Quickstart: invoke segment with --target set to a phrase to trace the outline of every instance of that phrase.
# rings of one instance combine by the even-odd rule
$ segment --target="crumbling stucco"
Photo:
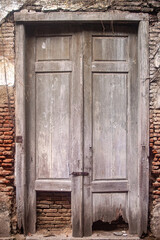
[[[151,224],[151,228],[152,232],[154,235],[155,237],[156,235],[157,239],[160,239],[160,204],[157,204],[154,208],[152,212]]]
[[[10,215],[9,217],[10,213],[10,202],[7,195],[4,193],[0,193],[0,237],[9,237],[10,235]]]
[[[14,10],[18,10],[19,8],[23,6],[23,4],[27,1],[25,0],[6,0],[8,1],[4,0],[1,0],[0,3],[0,23],[8,14],[8,13]]]
[[[114,0],[102,0],[104,1],[98,0],[89,0],[91,1],[85,0],[59,0],[61,1],[53,0],[47,0],[49,1],[41,0],[37,0],[35,3],[35,5],[41,5],[43,11],[50,10],[57,10],[59,9],[73,11],[78,11],[82,10],[82,11],[87,9],[88,10],[93,10],[91,9],[98,10],[102,10],[100,9],[107,10],[109,6],[111,6],[114,2]]]

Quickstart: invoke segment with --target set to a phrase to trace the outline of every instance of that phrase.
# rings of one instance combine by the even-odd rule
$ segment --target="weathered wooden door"
[[[35,230],[36,215],[32,213],[36,206],[36,191],[72,191],[72,216],[73,236],[86,236],[91,235],[93,222],[100,220],[107,222],[111,222],[121,216],[129,225],[130,233],[137,233],[139,208],[138,196],[139,192],[138,157],[138,108],[139,86],[137,74],[137,32],[135,26],[104,24],[98,24],[57,26],[39,27],[28,29],[26,45],[28,50],[26,54],[27,63],[26,76],[26,87],[27,135],[27,163],[28,197],[27,216],[28,228],[31,233]]]
[[[102,24],[86,30],[84,34],[84,133],[84,171],[90,174],[84,177],[84,235],[89,236],[92,231],[92,223],[99,220],[110,223],[122,216],[125,221],[129,223],[129,227],[130,233],[137,233],[138,225],[138,216],[139,212],[138,203],[138,153],[138,87],[139,89],[137,74],[137,37],[136,28],[117,25],[104,25]]]
[[[83,132],[82,118],[83,114],[83,88],[82,55],[82,40],[80,27],[67,24],[69,25],[54,25],[30,27],[26,28],[26,58],[27,62],[26,77],[26,112],[27,114],[26,129],[27,169],[28,194],[28,198],[26,214],[27,218],[26,223],[27,232],[35,232],[36,222],[36,191],[72,191],[72,208],[78,207],[79,211],[79,217],[73,213],[73,220],[76,225],[79,224],[80,229],[82,224],[78,219],[82,214],[82,181],[76,179],[72,176],[72,172],[78,172],[82,171],[82,166],[83,162],[82,158]]]

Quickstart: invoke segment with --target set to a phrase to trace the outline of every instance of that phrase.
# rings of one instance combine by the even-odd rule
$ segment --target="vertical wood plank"
[[[35,59],[35,38],[33,35],[35,30],[31,28],[28,32],[27,30],[26,39],[26,50],[27,48],[26,55],[26,89],[25,93],[26,109],[26,149],[27,155],[26,153],[27,183],[27,202],[25,199],[25,203],[27,207],[26,212],[26,228],[27,234],[30,233],[35,233],[36,231],[36,198],[35,183],[36,175],[35,171],[36,167],[35,150],[36,141],[35,136],[36,129],[35,120],[36,122],[35,109],[35,71],[34,67]]]
[[[71,150],[72,168],[71,172],[79,172],[83,171],[83,67],[82,44],[82,38],[80,32],[75,33],[73,36],[73,48],[72,50],[73,68],[71,84],[71,123],[70,127],[71,139]],[[83,221],[82,217],[83,205],[83,177],[81,176],[76,177],[72,175],[72,233],[74,237],[83,237]]]
[[[83,220],[84,228],[84,236],[90,236],[92,233],[92,194],[91,190],[92,172],[92,152],[93,148],[92,143],[92,74],[91,70],[92,56],[92,37],[91,32],[87,31],[83,31],[83,40],[84,46],[83,44],[84,60],[84,112],[84,171],[89,173],[89,175],[84,177],[84,216]]]
[[[128,202],[129,227],[129,232],[132,234],[136,234],[138,225],[137,221],[138,211],[137,204],[138,206],[138,150],[138,111],[139,101],[138,96],[139,92],[139,86],[137,72],[138,65],[137,46],[137,35],[136,28],[133,27],[132,31],[129,35],[129,68],[130,68],[128,76],[129,81],[128,82],[128,116],[127,114],[128,120],[128,134],[127,141],[128,145],[127,147],[128,169],[128,179],[129,183]]]
[[[148,21],[142,21],[139,23],[138,38],[138,48],[139,70],[138,75],[140,83],[140,91],[139,96],[140,100],[139,115],[139,134],[138,136],[139,150],[139,197],[140,195],[139,202],[139,209],[140,213],[138,233],[140,237],[143,232],[147,234],[148,216],[149,193],[149,68],[148,45],[148,31],[149,25]]]
[[[22,228],[25,233],[26,229],[26,221],[25,217],[26,211],[25,212],[26,190],[26,169],[25,156],[26,158],[25,149],[25,30],[23,25],[21,24],[17,24],[16,27],[16,63],[15,67],[16,79],[16,108],[15,112],[16,116],[16,137],[18,136],[22,136],[22,143],[16,143],[16,165],[15,169],[16,187],[16,198],[17,208],[18,228],[20,229]]]

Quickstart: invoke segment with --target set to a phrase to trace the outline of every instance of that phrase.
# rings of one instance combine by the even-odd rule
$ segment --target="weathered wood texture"
[[[87,236],[91,233],[91,222],[99,220],[110,221],[115,220],[116,210],[120,208],[119,199],[123,199],[122,203],[123,209],[119,211],[129,225],[130,232],[134,233],[138,231],[138,227],[136,217],[139,217],[139,212],[137,207],[138,203],[138,193],[137,189],[138,181],[138,136],[137,118],[138,114],[138,93],[137,60],[137,36],[136,27],[132,26],[132,29],[114,26],[114,34],[109,30],[105,32],[98,30],[98,25],[89,30],[89,33],[84,33],[86,46],[84,49],[84,60],[84,110],[84,171],[89,172],[89,176],[84,178],[84,214],[88,216],[86,221],[84,217],[84,235]],[[104,207],[103,200],[111,203]],[[103,29],[109,29],[105,23]],[[114,67],[106,68],[113,63]],[[107,218],[102,217],[101,214],[102,213]],[[114,200],[114,205],[112,202],[112,196]],[[115,192],[115,194],[107,192]],[[111,185],[111,180],[114,181]],[[124,184],[122,180],[125,180]]]
[[[94,38],[93,36],[93,61],[126,61],[128,56],[127,53],[127,46],[128,44],[127,39],[128,41],[127,37],[123,37],[107,36],[99,37],[95,36]],[[118,52],[117,50],[118,48]]]
[[[73,32],[68,28],[63,31],[63,25],[58,28],[53,26],[51,36],[48,36],[49,32],[45,29],[43,34],[43,29],[31,29],[27,28],[28,38],[26,47],[29,49],[27,54],[28,58],[27,66],[27,87],[26,94],[28,97],[26,101],[27,106],[26,111],[28,117],[27,126],[27,136],[28,140],[27,145],[28,152],[27,159],[27,163],[29,171],[28,176],[28,190],[29,194],[28,213],[28,219],[32,222],[27,225],[30,232],[35,232],[35,207],[36,191],[72,191],[72,202],[73,236],[82,236],[82,177],[76,178],[72,177],[72,187],[71,184],[71,172],[82,171],[82,147],[83,105],[82,57],[81,45],[82,46],[80,33]],[[28,59],[31,55],[31,61]],[[34,216],[32,220],[32,215]]]
[[[70,136],[69,132],[70,124],[70,89],[72,65],[70,49],[71,45],[71,35],[61,35],[60,31],[50,36],[46,37],[45,34],[43,37],[39,36],[36,37],[35,48],[36,49],[35,56],[35,68],[36,76],[34,86],[35,84],[35,101],[34,99],[35,108],[36,146],[36,179],[58,179],[62,182],[65,179],[69,179],[69,153]],[[42,186],[46,186],[44,183]]]
[[[69,60],[70,58],[71,37],[72,36],[57,36],[47,37],[43,36],[45,37],[38,37],[36,45],[36,60],[39,61],[43,61],[48,60],[46,61],[53,60]]]
[[[100,181],[102,182],[97,181],[93,181],[91,186],[91,190],[93,193],[100,192],[98,193],[109,192],[127,192],[129,188],[128,187],[128,182],[127,180],[119,181],[118,182],[113,180],[111,181]]]
[[[91,184],[92,170],[91,166],[92,162],[92,156],[93,152],[92,143],[92,127],[91,123],[92,119],[92,114],[91,110],[92,106],[92,73],[91,69],[92,55],[92,39],[90,35],[90,31],[86,31],[83,34],[84,49],[83,47],[84,54],[84,58],[83,56],[84,62],[84,93],[84,172],[88,172],[88,176],[84,177],[84,213],[83,220],[84,232],[84,236],[90,236],[92,233],[92,199]]]
[[[34,69],[35,55],[35,41],[36,41],[35,37],[31,34],[32,33],[27,31],[26,34],[26,72],[25,81],[26,79],[25,88],[25,94],[26,116],[26,165],[27,187],[27,207],[26,216],[27,222],[26,227],[27,233],[35,233],[36,229],[36,195],[35,186],[36,172],[35,157],[36,151],[35,153],[36,140],[35,136],[36,132],[36,126],[35,122],[36,117],[35,96],[35,73]]]
[[[129,66],[127,62],[118,62],[118,65],[117,62],[92,62],[92,72],[104,72],[102,73],[109,72],[113,72],[111,73],[118,72],[127,73],[129,70]]]
[[[73,67],[71,87],[72,96],[71,97],[71,126],[70,130],[71,138],[71,145],[70,147],[72,163],[72,172],[81,172],[83,169],[83,64],[82,45],[82,41],[81,32],[78,32],[73,35]],[[76,177],[72,175],[72,197],[71,201],[72,211],[72,233],[74,237],[83,237],[83,221],[82,217],[83,211],[83,177],[81,176]]]
[[[99,74],[94,74],[93,77],[93,111],[93,152],[94,150],[93,159],[93,180],[112,179],[126,179],[127,175],[126,167],[127,161],[127,155],[126,151],[127,147],[127,132],[126,134],[127,126],[127,79],[126,75],[122,74],[105,74],[101,73]]]
[[[71,72],[72,70],[72,62],[70,61],[54,61],[46,62],[40,61],[42,62],[36,62],[35,65],[35,72],[39,73],[42,72],[64,72],[62,71],[67,72]]]
[[[127,115],[128,121],[128,136],[127,140],[128,140],[127,146],[128,156],[128,169],[127,167],[128,175],[129,186],[128,201],[129,223],[130,233],[137,233],[138,229],[138,224],[136,219],[140,217],[139,213],[138,202],[138,146],[138,110],[140,102],[138,98],[139,94],[139,88],[138,73],[137,75],[138,69],[138,58],[137,54],[138,54],[137,48],[138,44],[137,39],[137,31],[136,27],[132,28],[132,32],[129,36],[129,68],[130,70],[128,76],[129,81],[128,86],[128,117]]]
[[[100,220],[104,222],[109,222],[110,224],[113,220],[117,220],[121,215],[126,222],[127,222],[128,217],[127,214],[127,205],[126,207],[127,201],[127,193],[107,193],[95,194],[94,192],[93,197],[93,222]],[[99,207],[100,205],[101,207],[101,208]],[[118,203],[117,201],[118,198]]]
[[[61,12],[61,14],[55,12],[45,13],[15,13],[14,16],[15,21],[26,22],[41,22],[39,21],[48,22],[52,21],[59,22],[64,22],[68,21],[73,22],[83,22],[112,21],[118,21],[116,22],[123,21],[130,21],[132,22],[144,20],[148,20],[148,16],[145,14],[141,13],[135,14],[137,13],[128,13],[123,12],[119,13],[113,11],[105,13],[101,12],[94,12],[84,13],[80,12],[74,13],[67,13]]]
[[[60,191],[62,192],[71,191],[71,181],[69,180],[64,180],[63,182],[56,180],[50,180],[46,179],[48,180],[42,179],[44,180],[36,180],[35,185],[35,190],[38,191]]]
[[[140,212],[139,227],[138,232],[140,237],[143,232],[147,233],[148,219],[148,215],[149,193],[149,71],[148,42],[149,22],[143,21],[139,23],[138,36],[139,36],[138,43],[138,58],[139,62],[138,63],[139,69],[138,76],[140,84],[139,103],[140,101],[139,112],[139,136],[138,134],[139,140],[139,149],[138,147],[139,155],[139,194],[140,198],[139,207]]]
[[[26,144],[25,137],[25,120],[26,122],[25,115],[25,30],[23,25],[18,25],[17,23],[16,28],[16,64],[15,68],[16,76],[16,134],[17,138],[18,136],[22,137],[22,143],[16,143],[16,173],[15,171],[16,179],[16,197],[17,207],[18,225],[19,229],[23,228],[25,231],[26,227],[26,217],[25,219],[26,213],[26,179],[26,166],[25,159],[26,155],[25,142]]]
[[[43,73],[36,75],[36,179],[51,179],[49,178],[58,179],[69,178],[69,118],[70,120],[69,111],[70,104],[69,101],[69,91],[70,73]]]

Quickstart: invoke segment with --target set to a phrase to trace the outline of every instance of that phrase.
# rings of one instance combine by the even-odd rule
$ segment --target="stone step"
[[[136,236],[95,236],[79,238],[69,237],[53,236],[40,236],[36,235],[38,236],[32,236],[26,237],[26,240],[139,240],[140,238]]]
[[[0,240],[15,240],[15,238],[13,237],[0,237]]]
[[[135,237],[122,237],[124,238],[120,237],[102,237],[104,238],[99,237],[95,238],[96,237],[91,238],[93,237],[87,238],[86,237],[80,238],[74,238],[70,237],[72,238],[68,237],[64,238],[58,237],[40,237],[42,238],[36,237],[31,237],[33,238],[29,237],[31,238],[26,237],[26,240],[125,240],[123,239],[128,240],[138,240],[141,238]]]

